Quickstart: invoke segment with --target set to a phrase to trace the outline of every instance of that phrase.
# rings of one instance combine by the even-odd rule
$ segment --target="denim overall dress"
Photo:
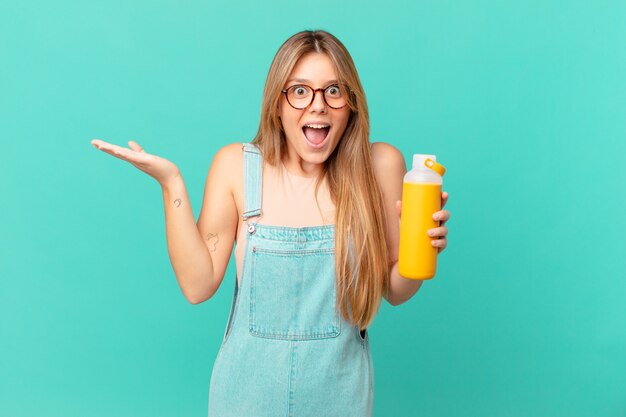
[[[297,228],[257,224],[248,218],[261,215],[262,177],[262,158],[257,148],[250,144],[244,144],[244,218],[247,222],[246,245],[240,283],[236,279],[232,305],[222,343],[213,368],[210,384],[208,410],[209,417],[366,417],[373,415],[373,367],[367,331],[363,332],[343,319],[336,308],[333,225]]]

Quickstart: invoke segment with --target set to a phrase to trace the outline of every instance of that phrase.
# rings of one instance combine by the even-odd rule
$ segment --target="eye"
[[[341,91],[339,87],[340,86],[334,85],[333,86],[329,86],[326,90],[326,94],[333,97],[340,97],[341,95]]]
[[[304,86],[293,86],[292,89],[293,94],[296,96],[301,96],[299,97],[306,96],[308,93],[308,89]]]

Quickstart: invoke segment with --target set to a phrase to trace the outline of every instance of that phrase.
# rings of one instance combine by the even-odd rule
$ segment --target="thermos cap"
[[[430,159],[436,162],[436,155],[424,154],[414,154],[413,159],[413,168],[422,167],[425,165],[426,159]]]
[[[424,154],[414,154],[413,159],[413,169],[424,169],[421,167],[425,167],[431,169],[436,172],[440,175],[443,176],[446,170],[444,166],[436,162],[436,155]]]

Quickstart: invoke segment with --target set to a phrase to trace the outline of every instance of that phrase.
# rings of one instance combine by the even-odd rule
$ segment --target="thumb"
[[[143,148],[137,143],[136,142],[131,140],[132,141],[128,141],[129,146],[133,151],[140,152],[145,152]]]
[[[402,206],[402,202],[401,200],[397,200],[395,205],[398,216],[401,216]]]

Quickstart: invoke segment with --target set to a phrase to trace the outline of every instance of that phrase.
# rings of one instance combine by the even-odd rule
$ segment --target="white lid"
[[[424,154],[414,154],[413,159],[413,163],[412,168],[427,169],[426,165],[425,164],[426,159],[430,159],[436,162],[436,155]]]

